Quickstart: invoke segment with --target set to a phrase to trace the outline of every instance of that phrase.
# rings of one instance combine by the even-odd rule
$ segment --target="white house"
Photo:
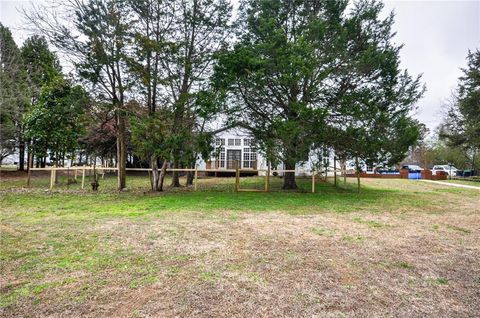
[[[214,140],[214,150],[211,157],[206,162],[200,159],[197,163],[198,169],[215,169],[228,171],[236,169],[238,167],[243,170],[252,170],[253,173],[259,170],[267,169],[267,162],[256,149],[253,137],[243,130],[238,128],[233,128],[217,134]]]
[[[232,128],[221,132],[216,135],[214,141],[214,150],[208,161],[200,160],[196,163],[199,169],[212,169],[225,170],[225,172],[233,172],[236,168],[238,164],[242,172],[247,172],[252,169],[252,173],[265,174],[263,170],[267,170],[267,161],[262,154],[256,147],[253,137],[245,130],[241,128]],[[296,171],[296,175],[300,176],[305,175],[310,175],[315,161],[313,153],[310,159],[302,164],[297,164]],[[277,169],[284,169],[283,164],[276,167],[271,167],[272,173]],[[333,170],[333,155],[330,159],[330,165],[329,170]],[[364,168],[369,173],[373,173],[373,169]],[[340,169],[340,165],[337,161],[337,169]]]
[[[215,169],[229,171],[235,170],[238,164],[242,171],[248,170],[252,170],[252,173],[265,174],[263,170],[267,170],[267,161],[259,150],[255,146],[254,139],[245,129],[239,128],[232,128],[221,132],[216,135],[214,141],[214,150],[211,157],[206,162],[203,160],[198,160],[197,165],[198,169]],[[313,152],[308,161],[301,164],[297,164],[296,171],[296,175],[300,176],[305,175],[310,175],[313,167],[316,160]],[[361,168],[366,174],[374,174],[376,169],[372,166],[368,166],[363,163]],[[347,171],[354,172],[355,168],[354,162],[347,162]],[[330,165],[328,173],[333,175],[333,155],[329,159]],[[283,164],[276,167],[271,167],[272,173],[276,169],[284,169]],[[339,161],[337,162],[337,169],[341,169]]]

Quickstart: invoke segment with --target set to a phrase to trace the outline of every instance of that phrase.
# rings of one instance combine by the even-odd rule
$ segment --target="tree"
[[[163,160],[161,171],[158,171],[158,158],[168,158],[171,153],[172,143],[175,142],[171,135],[173,122],[171,117],[172,113],[167,110],[158,110],[146,116],[139,116],[132,119],[132,142],[135,148],[135,152],[143,158],[152,160],[151,164],[153,176],[151,185],[153,191],[163,191],[164,178],[166,174],[167,160]]]
[[[467,68],[462,69],[463,75],[459,78],[459,82],[457,90],[451,102],[448,106],[446,116],[443,123],[440,128],[440,137],[444,140],[446,140],[448,145],[455,147],[461,147],[470,161],[472,170],[476,168],[476,161],[478,153],[480,149],[480,50],[473,52],[469,52],[467,59]]]
[[[420,76],[414,79],[408,73],[399,68],[400,61],[399,54],[401,47],[392,43],[394,17],[393,13],[384,19],[380,18],[383,4],[378,2],[357,1],[350,12],[350,19],[345,23],[346,29],[345,33],[349,41],[342,42],[341,51],[342,64],[338,69],[338,73],[331,87],[329,101],[330,114],[328,124],[330,130],[326,135],[326,144],[336,151],[339,150],[345,159],[355,160],[358,171],[362,162],[371,165],[392,165],[399,162],[405,157],[411,146],[415,145],[421,136],[422,124],[411,118],[411,112],[425,91],[420,82]]]
[[[26,117],[25,121],[26,137],[32,140],[34,154],[38,156],[47,156],[48,154],[58,167],[61,159],[73,154],[78,147],[78,140],[83,135],[85,120],[83,116],[89,103],[88,94],[79,86],[73,86],[66,80],[61,77],[57,77],[48,84],[43,87],[37,103]]]
[[[0,132],[0,162],[6,157],[14,153],[17,148],[19,149],[20,170],[23,170],[24,155],[23,130],[22,118],[28,103],[28,89],[26,79],[26,74],[20,51],[13,39],[12,35],[9,29],[5,27],[0,22],[0,125],[1,123]]]
[[[144,0],[140,1],[129,1],[134,20],[133,48],[128,60],[131,72],[138,79],[136,87],[147,110],[137,112],[133,132],[137,152],[144,158],[148,157],[153,171],[152,190],[161,190],[163,186],[158,169],[161,161],[164,171],[167,163],[171,161],[174,168],[194,165],[206,137],[205,124],[216,111],[204,103],[207,89],[206,81],[211,71],[213,55],[224,42],[228,31],[228,21],[230,13],[230,5],[225,0],[189,1],[182,0],[174,1],[161,1]],[[143,132],[139,127],[146,129],[150,127],[169,128],[173,131],[169,132],[162,130]],[[152,144],[150,140],[164,140],[170,148],[166,149],[164,144]],[[174,171],[172,185],[179,186],[178,173]],[[187,184],[192,182],[192,178],[187,178]],[[172,122],[159,122],[168,120]]]
[[[91,0],[89,1],[72,1],[67,3],[61,2],[51,11],[44,7],[25,13],[26,18],[42,32],[59,49],[71,57],[80,77],[90,84],[91,90],[99,101],[109,101],[111,110],[115,115],[116,120],[118,181],[117,186],[119,190],[126,188],[127,118],[127,112],[125,108],[126,94],[129,88],[129,79],[126,73],[125,51],[128,43],[128,20],[130,16],[126,10],[125,1],[111,0]],[[67,18],[63,20],[58,18],[59,13]]]
[[[135,150],[142,158],[149,160],[152,171],[152,191],[162,191],[166,167],[170,154],[166,149],[166,145],[158,142],[165,142],[165,127],[171,127],[171,122],[160,122],[171,120],[171,116],[166,116],[171,107],[167,104],[158,105],[159,101],[164,102],[160,93],[162,86],[160,85],[165,76],[160,64],[163,53],[168,45],[174,45],[165,40],[171,30],[174,15],[172,13],[174,6],[169,1],[145,0],[132,0],[127,3],[135,14],[133,38],[133,51],[127,58],[127,62],[130,72],[138,80],[135,88],[139,91],[141,99],[146,106],[146,112],[139,111],[138,116],[133,118],[134,125],[132,142],[136,145]],[[159,161],[162,161],[162,173],[159,173]],[[153,139],[157,142],[152,143]],[[159,110],[161,114],[157,114]]]
[[[200,118],[199,114],[204,113],[206,109],[200,110],[197,95],[208,89],[208,80],[214,63],[214,55],[225,43],[230,30],[229,25],[231,6],[227,0],[176,0],[172,11],[173,19],[171,30],[166,39],[171,45],[166,48],[161,56],[161,64],[166,73],[163,90],[173,113],[172,137],[174,141],[171,152],[173,167],[177,168],[182,164],[192,167],[195,163],[197,150],[190,146],[199,144],[197,137],[204,136],[205,120],[206,116]],[[180,186],[178,172],[173,172],[172,186]]]
[[[53,81],[58,76],[62,74],[62,69],[57,56],[49,48],[46,38],[38,35],[34,35],[26,39],[21,49],[21,54],[23,62],[27,71],[31,97],[31,104],[34,105],[38,99],[42,86]]]
[[[116,155],[116,124],[115,117],[109,109],[108,105],[97,105],[100,103],[93,101],[93,107],[87,110],[86,119],[87,117],[86,130],[85,135],[81,137],[79,141],[81,149],[79,161],[82,162],[82,154],[86,154],[84,159],[87,163],[88,159],[91,155],[102,158],[102,161],[107,160],[110,162],[110,166],[113,166],[113,159]]]
[[[2,111],[0,114],[0,165],[5,158],[15,153],[16,145],[16,131],[15,124],[11,118],[3,110],[3,104],[2,106]]]
[[[407,157],[403,161],[408,164],[413,163],[419,164],[426,169],[432,164],[431,159],[432,161],[431,154],[432,142],[428,139],[429,131],[430,131],[426,126],[426,125],[417,121],[417,124],[419,132],[419,136],[416,142],[411,146]]]
[[[21,54],[25,69],[26,69],[29,89],[28,90],[30,103],[28,108],[23,111],[28,114],[29,109],[32,109],[38,100],[42,87],[52,82],[57,76],[61,76],[62,72],[58,57],[50,49],[44,36],[33,35],[25,41],[21,49]],[[23,170],[23,161],[25,149],[25,142],[23,139],[23,128],[21,132],[22,137],[22,141],[19,146],[20,162],[19,161],[20,170]]]
[[[229,92],[226,103],[231,120],[249,129],[255,138],[289,170],[307,159],[312,148],[325,147],[336,150],[346,157],[379,158],[381,153],[393,160],[399,158],[415,140],[415,133],[408,113],[422,92],[419,88],[419,79],[413,80],[405,73],[400,73],[398,54],[400,47],[391,44],[393,19],[392,15],[382,21],[379,17],[383,5],[370,1],[359,1],[349,10],[347,1],[334,1],[316,2],[300,0],[249,0],[240,10],[240,41],[231,49],[220,56],[214,79],[216,87]],[[285,174],[283,189],[296,189],[295,174],[291,172]],[[393,142],[388,142],[388,138],[394,138]]]

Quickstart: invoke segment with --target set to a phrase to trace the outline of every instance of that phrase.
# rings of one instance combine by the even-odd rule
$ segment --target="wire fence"
[[[164,184],[165,191],[196,191],[267,192],[283,191],[284,177],[285,173],[296,173],[296,170],[274,170],[220,169],[167,169]],[[87,191],[92,190],[92,184],[95,180],[95,174],[98,183],[100,192],[117,191],[117,168],[103,167],[79,166],[81,167],[61,167],[31,168],[23,186],[34,188]],[[147,192],[151,190],[151,169],[145,168],[126,168],[127,190]],[[308,175],[296,176],[297,191],[304,192],[316,192],[317,188],[327,183],[332,183],[335,179],[331,177],[326,178],[324,173],[313,171]],[[179,174],[180,187],[172,187],[172,174],[175,170]],[[192,175],[191,184],[187,185],[188,174]],[[341,169],[330,173],[340,176]]]

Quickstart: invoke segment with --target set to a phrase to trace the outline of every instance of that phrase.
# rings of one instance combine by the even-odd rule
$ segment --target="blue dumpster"
[[[408,179],[421,179],[421,172],[409,172],[408,177]]]

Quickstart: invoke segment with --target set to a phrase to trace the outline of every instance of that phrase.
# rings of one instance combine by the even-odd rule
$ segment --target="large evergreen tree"
[[[294,169],[297,164],[306,160],[313,147],[330,147],[343,152],[345,156],[379,157],[380,153],[394,161],[415,140],[416,129],[408,115],[414,103],[422,94],[418,79],[412,80],[408,74],[400,72],[398,53],[400,48],[391,43],[393,16],[379,19],[382,5],[371,1],[358,1],[349,9],[348,1],[262,0],[251,0],[246,2],[240,10],[241,24],[238,42],[234,48],[221,56],[214,80],[216,86],[230,92],[230,97],[226,103],[231,119],[252,132],[255,137],[268,152],[283,162],[286,169]],[[296,188],[294,173],[286,173],[283,188],[288,189]]]
[[[60,161],[71,156],[78,147],[79,138],[83,135],[85,122],[84,117],[89,101],[88,97],[84,90],[79,86],[74,86],[68,81],[59,76],[43,87],[38,101],[25,119],[26,137],[31,139],[34,153],[38,156],[45,156],[49,155],[51,160],[58,166]]]
[[[478,49],[474,52],[469,52],[467,59],[467,68],[462,69],[463,74],[459,79],[458,89],[449,106],[447,112],[444,122],[440,128],[440,137],[447,141],[450,146],[463,148],[465,154],[470,160],[472,169],[477,168],[476,161],[480,147],[480,52]]]
[[[61,76],[62,72],[59,60],[56,54],[50,50],[45,37],[34,35],[26,39],[21,49],[22,60],[28,76],[28,89],[30,104],[25,113],[27,113],[35,106],[38,101],[41,89],[46,85],[50,84],[57,76]],[[19,147],[20,159],[20,170],[23,170],[23,160],[25,149],[25,143],[29,143],[23,139],[23,129],[22,131],[22,142]],[[40,162],[45,163],[45,158],[37,158],[37,163]]]
[[[46,38],[38,35],[33,35],[25,40],[21,49],[21,54],[26,70],[27,70],[31,96],[31,101],[32,105],[36,103],[43,85],[47,84],[54,80],[57,76],[61,75],[62,70],[57,55],[50,50]]]
[[[28,104],[28,93],[27,76],[20,50],[16,44],[9,29],[0,23],[0,126],[0,162],[6,157],[12,154],[19,148],[20,170],[23,170],[24,157],[23,124],[22,119]]]

